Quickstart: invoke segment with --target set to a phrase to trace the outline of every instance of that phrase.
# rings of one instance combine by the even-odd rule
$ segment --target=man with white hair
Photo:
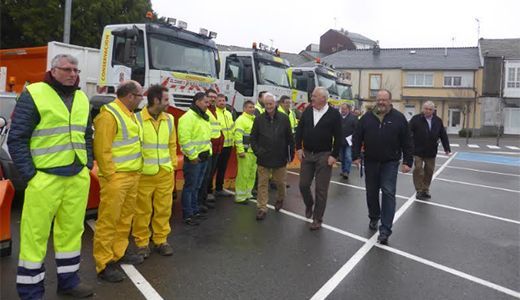
[[[254,121],[250,136],[250,143],[254,153],[257,158],[258,182],[257,213],[256,218],[259,222],[266,217],[267,211],[269,177],[272,176],[272,180],[277,186],[277,199],[274,210],[278,211],[282,208],[286,189],[286,164],[291,161],[294,156],[294,141],[289,118],[284,114],[276,110],[275,96],[267,92],[263,96],[263,103],[265,108],[265,112],[256,117]]]
[[[325,87],[316,87],[312,94],[312,105],[307,108],[303,113],[296,130],[296,148],[298,153],[298,157],[301,162],[301,171],[299,187],[306,207],[305,217],[314,219],[309,230],[320,230],[325,210],[332,169],[338,157],[342,142],[341,116],[338,110],[328,106],[327,101],[330,95]],[[316,180],[315,187],[315,197],[311,192],[311,184],[314,179]]]
[[[28,85],[19,98],[13,113],[11,128],[8,140],[9,152],[21,176],[27,183],[21,220],[20,249],[16,281],[18,294],[21,299],[40,299],[44,297],[45,259],[48,239],[52,227],[57,273],[57,292],[63,294],[67,294],[75,298],[89,297],[94,293],[92,287],[80,282],[79,276],[80,258],[84,219],[90,183],[89,169],[93,166],[92,143],[92,126],[90,118],[90,104],[86,95],[78,88],[79,78],[78,60],[74,57],[66,54],[59,54],[52,59],[50,71],[46,72],[43,81]]]
[[[435,109],[434,103],[430,101],[426,101],[422,107],[422,113],[416,115],[410,120],[409,125],[413,140],[414,148],[413,154],[414,156],[413,182],[417,193],[416,198],[422,200],[427,200],[431,198],[429,190],[435,166],[435,160],[437,153],[439,139],[441,140],[444,150],[447,155],[451,155],[451,151],[447,134],[443,125],[443,121],[434,113]]]

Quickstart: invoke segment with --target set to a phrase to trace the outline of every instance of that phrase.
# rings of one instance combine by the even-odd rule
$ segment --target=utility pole
[[[70,36],[71,18],[71,14],[72,0],[66,0],[65,3],[64,23],[63,40],[63,42],[69,44],[70,42]]]

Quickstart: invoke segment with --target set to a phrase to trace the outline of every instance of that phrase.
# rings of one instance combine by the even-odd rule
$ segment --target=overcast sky
[[[251,46],[253,41],[261,42],[278,48],[283,52],[298,53],[311,43],[319,43],[319,37],[329,29],[334,28],[359,33],[373,40],[378,40],[382,48],[415,47],[477,46],[477,17],[480,21],[480,37],[489,38],[520,38],[520,0],[339,0],[303,0],[297,1],[291,0],[152,0],[153,9],[161,16],[172,17],[188,22],[188,30],[197,31],[202,27],[218,32],[217,43],[226,45]]]

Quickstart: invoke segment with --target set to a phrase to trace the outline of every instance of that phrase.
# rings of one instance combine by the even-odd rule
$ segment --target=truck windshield
[[[351,86],[343,84],[337,83],[337,85],[338,93],[341,99],[346,99],[351,100],[352,98],[352,93]]]
[[[216,78],[216,55],[214,50],[208,47],[198,45],[181,41],[167,37],[156,35],[152,35],[149,40],[150,58],[151,68],[161,70],[174,71],[212,77]]]
[[[258,83],[261,84],[280,86],[290,88],[287,72],[286,73],[287,68],[286,66],[278,63],[260,60],[257,64]]]
[[[331,95],[338,95],[336,80],[334,77],[330,76],[326,76],[322,74],[317,73],[318,85],[319,86],[327,88],[327,89]]]

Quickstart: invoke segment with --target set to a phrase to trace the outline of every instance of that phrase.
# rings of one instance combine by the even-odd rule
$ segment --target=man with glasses
[[[51,70],[46,73],[43,81],[28,85],[25,92],[20,95],[14,110],[8,142],[10,154],[21,176],[27,183],[21,221],[20,250],[16,281],[18,293],[21,299],[42,299],[44,295],[44,284],[45,270],[43,262],[46,255],[48,237],[53,226],[53,240],[57,270],[58,293],[67,294],[77,298],[87,297],[93,294],[93,288],[80,282],[78,274],[80,263],[81,239],[90,183],[89,169],[93,166],[92,147],[92,128],[89,113],[89,99],[78,87],[79,79],[78,60],[72,56],[60,54],[54,57],[51,62]]]
[[[94,121],[95,132],[94,147],[94,155],[99,167],[98,173],[100,184],[100,201],[94,237],[93,253],[96,263],[96,270],[100,278],[109,282],[118,282],[124,280],[125,276],[118,267],[117,263],[132,264],[141,264],[144,258],[140,255],[128,253],[126,252],[129,242],[129,236],[136,205],[140,173],[143,167],[143,160],[141,151],[142,129],[137,120],[134,111],[143,99],[143,89],[139,83],[134,81],[127,81],[120,84],[116,92],[117,98],[112,102],[102,107],[101,111]]]

